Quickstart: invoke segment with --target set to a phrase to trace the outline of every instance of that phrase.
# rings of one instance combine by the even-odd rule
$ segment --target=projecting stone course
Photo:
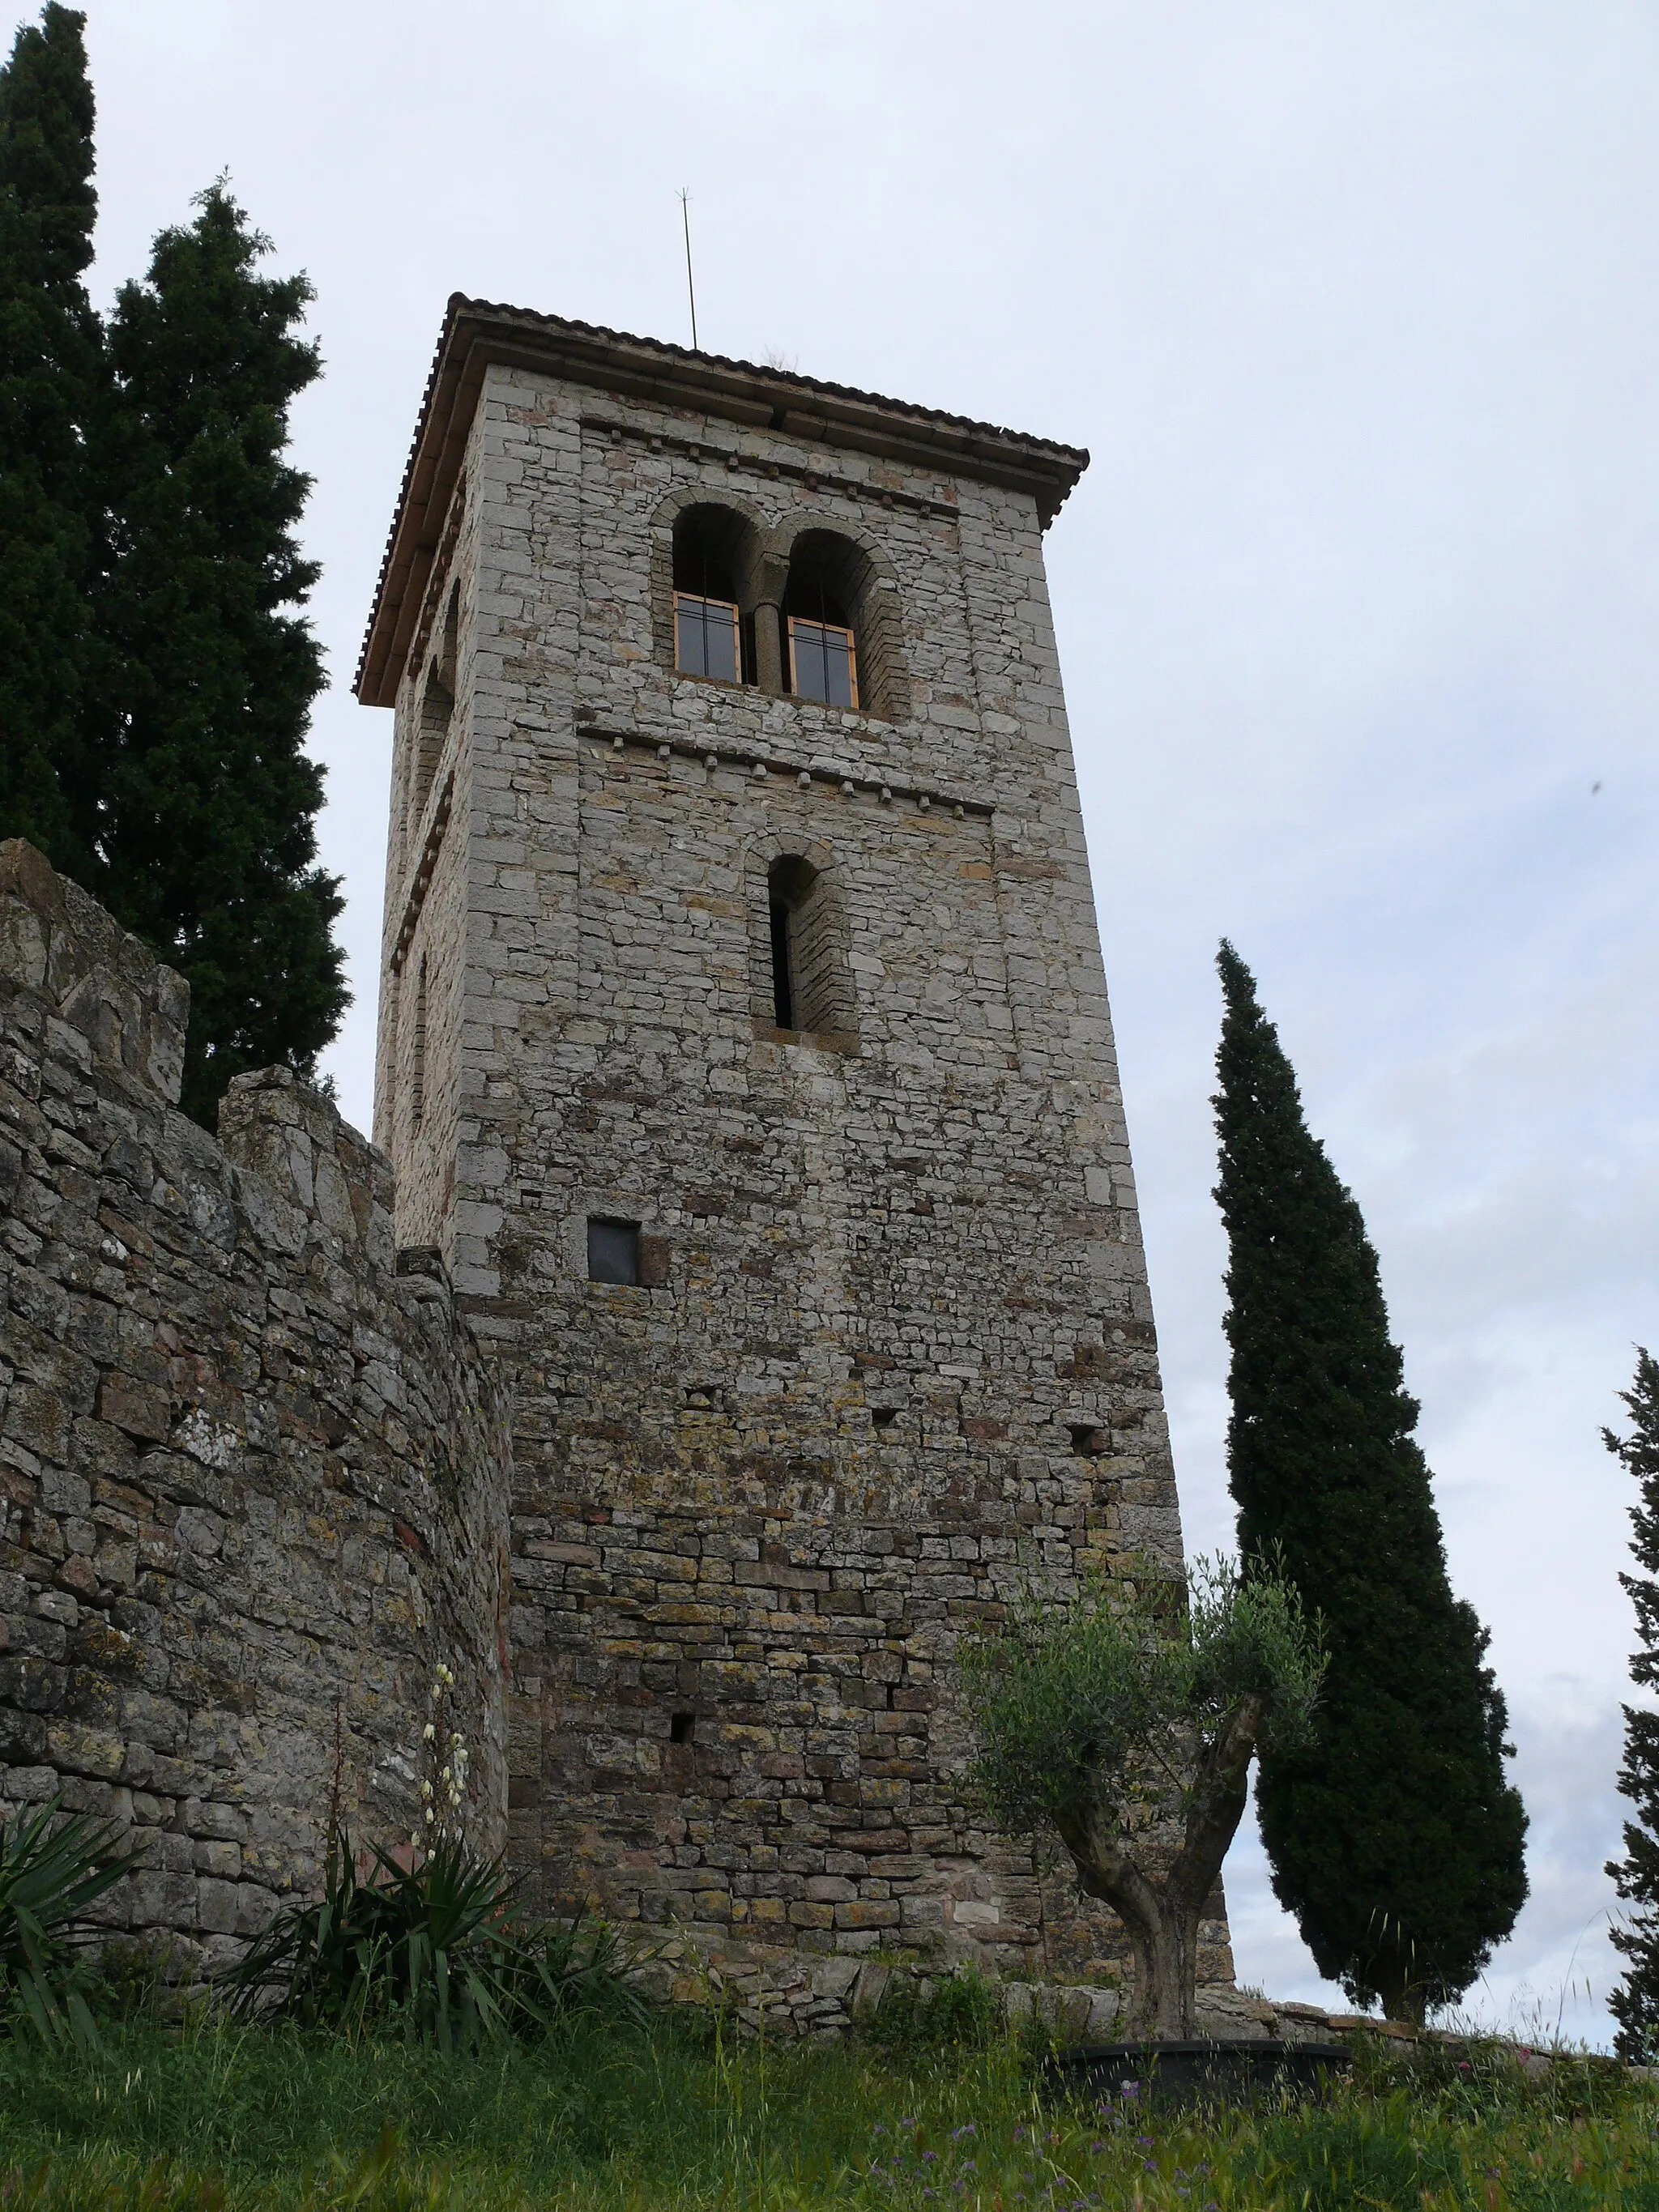
[[[212,1960],[260,1925],[278,1893],[312,1883],[331,1808],[362,1838],[393,1843],[420,1826],[415,1759],[434,1664],[443,1659],[459,1679],[454,1708],[474,1753],[474,1832],[486,1845],[499,1840],[504,1790],[502,1684],[508,1430],[503,1383],[480,1357],[434,1253],[394,1251],[389,1168],[324,1099],[279,1069],[237,1080],[225,1097],[217,1142],[176,1109],[187,1007],[186,987],[23,843],[0,847],[0,1805],[62,1795],[70,1806],[113,1816],[143,1848],[142,1867],[109,1900],[111,1924]]]

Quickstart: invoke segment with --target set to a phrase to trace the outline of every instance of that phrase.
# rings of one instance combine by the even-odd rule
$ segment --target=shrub
[[[641,2021],[646,2006],[631,1978],[635,1965],[614,1929],[583,1916],[566,1927],[526,1919],[519,1899],[520,1884],[498,1858],[480,1860],[459,1839],[446,1838],[409,1867],[375,1845],[366,1872],[343,1831],[329,1850],[322,1898],[281,1909],[225,1979],[234,2014],[285,2018],[355,2034],[393,2025],[446,2051],[544,2033],[580,2011],[610,2010]]]
[[[917,1978],[905,1973],[892,1974],[863,2031],[869,2040],[897,2056],[930,2054],[946,2050],[984,2050],[1000,2038],[1003,2015],[998,1990],[976,1970],[967,1966],[924,1984]]]
[[[25,2018],[45,2040],[96,2041],[93,2019],[78,1984],[82,1952],[90,1932],[86,1909],[131,1869],[139,1854],[118,1849],[119,1832],[113,1823],[83,1814],[64,1815],[56,1796],[32,1812],[22,1808],[0,1822],[0,1992],[14,2018]]]

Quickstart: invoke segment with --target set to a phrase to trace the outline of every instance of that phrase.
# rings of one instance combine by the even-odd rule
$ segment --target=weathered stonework
[[[1087,456],[804,380],[458,299],[451,304],[360,674],[360,696],[398,709],[375,1127],[397,1169],[398,1237],[442,1250],[461,1304],[515,1376],[511,1849],[552,1905],[596,1897],[625,1919],[678,1922],[703,1953],[791,1996],[799,2025],[834,2024],[861,1965],[896,1948],[1030,1976],[1109,1983],[1126,1957],[1117,1923],[983,1824],[963,1790],[969,1742],[951,1685],[951,1641],[1032,1567],[1063,1580],[1141,1552],[1177,1564],[1181,1535],[1097,933],[1042,567],[1042,532]],[[675,672],[672,595],[676,523],[700,506],[721,510],[755,680],[723,684]],[[857,630],[865,713],[787,696],[779,612],[804,532],[830,549]],[[813,881],[813,1025],[780,1030],[769,967],[768,869],[784,859]],[[587,1221],[638,1224],[639,1283],[588,1279]],[[1231,1979],[1218,1895],[1201,1972]]]
[[[501,1688],[508,1437],[504,1382],[472,1340],[434,1253],[394,1251],[390,1170],[327,1103],[280,1070],[238,1080],[224,1101],[218,1143],[177,1111],[187,989],[23,843],[0,844],[0,1808],[51,1796],[131,1824],[143,1863],[107,1904],[112,1926],[177,1937],[209,1961],[261,1924],[276,1893],[313,1877],[332,1798],[359,1836],[387,1842],[419,1826],[415,1756],[434,1662],[447,1661],[474,1754],[474,1833],[499,1842],[505,1790]]]

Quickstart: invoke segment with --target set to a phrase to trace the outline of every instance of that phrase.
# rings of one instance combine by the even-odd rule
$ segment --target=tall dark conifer
[[[119,918],[190,979],[192,998],[184,1105],[208,1122],[226,1085],[238,1072],[283,1061],[307,1074],[348,1000],[331,925],[342,904],[335,879],[314,866],[323,773],[303,750],[311,704],[325,683],[319,649],[301,609],[319,571],[300,556],[295,532],[310,483],[286,459],[290,403],[320,373],[317,348],[296,333],[312,289],[304,276],[264,277],[257,267],[269,246],[220,184],[200,197],[197,221],[157,238],[147,281],[122,289],[110,330],[120,444],[109,456],[118,553],[110,617],[116,735],[108,790],[108,900]]]
[[[94,254],[94,106],[82,36],[84,15],[51,2],[38,25],[21,28],[0,79],[0,836],[27,836],[66,872],[92,882],[96,793],[86,749],[92,645],[89,601],[99,567],[99,492],[89,471],[88,435],[102,393],[102,337],[82,280]]]
[[[1244,1556],[1276,1546],[1306,1605],[1326,1619],[1330,1662],[1315,1740],[1306,1750],[1263,1758],[1256,1796],[1276,1894],[1294,1916],[1322,1972],[1402,2020],[1462,1994],[1513,1923],[1526,1895],[1523,1806],[1504,1773],[1505,1704],[1483,1660],[1488,1638],[1470,1607],[1452,1597],[1429,1472],[1413,1436],[1418,1407],[1404,1389],[1401,1353],[1390,1340],[1376,1260],[1358,1207],[1306,1126],[1293,1072],[1257,1001],[1252,975],[1225,943],[1218,957],[1225,1001],[1218,1066],[1219,1202],[1229,1236],[1230,1475]]]
[[[1620,1898],[1636,1909],[1613,1933],[1612,1941],[1629,1961],[1623,1980],[1610,1997],[1610,2008],[1619,2025],[1615,2047],[1626,2060],[1650,2063],[1659,2057],[1659,1711],[1626,1705],[1625,1757],[1618,1778],[1619,1790],[1635,1805],[1638,1818],[1623,1827],[1626,1857],[1607,1865]],[[1604,1440],[1639,1485],[1642,1503],[1632,1510],[1633,1555],[1642,1572],[1620,1577],[1636,1610],[1638,1647],[1630,1665],[1633,1682],[1650,1691],[1659,1687],[1659,1363],[1639,1347],[1633,1388],[1620,1395],[1634,1425],[1626,1437],[1604,1430]]]

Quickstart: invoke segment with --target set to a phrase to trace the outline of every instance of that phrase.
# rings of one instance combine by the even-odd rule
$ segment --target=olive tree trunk
[[[1055,1820],[1085,1890],[1116,1911],[1130,1937],[1135,1982],[1123,2033],[1125,2040],[1184,2040],[1194,2037],[1198,1937],[1202,1916],[1247,1802],[1249,1770],[1267,1710],[1267,1698],[1253,1693],[1243,1698],[1197,1761],[1187,1803],[1183,1840],[1165,1864],[1152,1866],[1155,1847],[1127,1835],[1115,1808],[1090,1803]]]

